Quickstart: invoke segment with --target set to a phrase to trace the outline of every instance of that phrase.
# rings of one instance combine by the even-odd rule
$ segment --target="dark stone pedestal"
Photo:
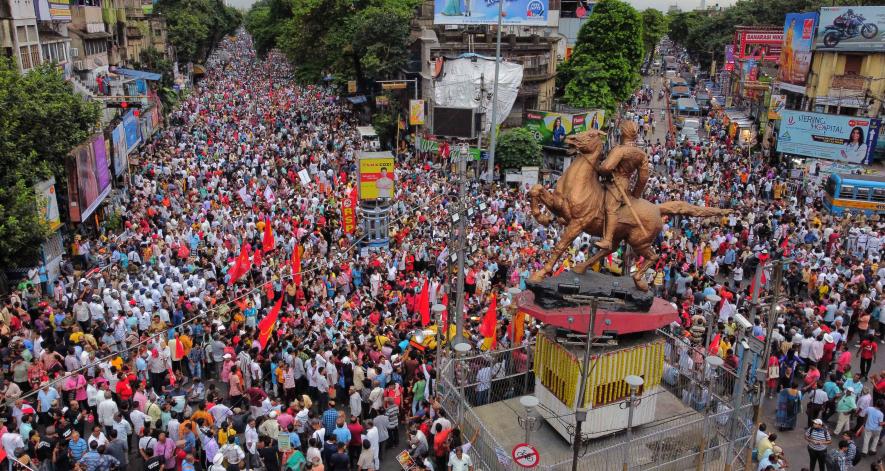
[[[534,303],[545,309],[555,309],[567,307],[572,307],[588,303],[577,303],[565,300],[568,295],[560,293],[559,285],[579,285],[578,295],[605,298],[600,300],[599,305],[610,311],[648,312],[654,301],[654,296],[651,291],[645,292],[636,289],[632,278],[623,276],[615,276],[589,271],[583,274],[566,271],[557,276],[547,278],[540,282],[526,282],[527,288],[534,293]]]

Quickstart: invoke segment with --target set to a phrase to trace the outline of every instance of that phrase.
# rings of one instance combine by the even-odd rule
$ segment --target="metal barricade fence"
[[[513,360],[513,354],[527,354],[532,346],[522,346],[516,348],[458,359],[446,358],[442,362],[437,390],[443,409],[459,426],[464,437],[475,437],[468,452],[475,465],[476,471],[505,469],[510,459],[509,455],[491,433],[484,426],[481,420],[471,406],[476,400],[476,387],[480,384],[492,386],[480,391],[488,391],[488,398],[496,401],[511,397],[518,391],[520,395],[532,392],[523,390],[532,371],[520,367],[522,363]],[[494,380],[488,381],[481,375],[478,381],[479,370],[468,365],[484,365],[500,365]],[[533,379],[529,387],[533,389]],[[525,364],[530,368],[531,362]]]
[[[598,442],[594,441],[579,456],[577,469],[583,471],[620,471],[624,469],[650,471],[673,471],[723,469],[727,460],[725,456],[729,432],[730,409],[706,416],[694,414],[683,416],[661,426],[656,426],[652,432],[636,433],[630,443],[626,443],[624,435]],[[738,412],[736,419],[741,436],[748,436],[752,427],[752,405],[744,405]],[[572,464],[571,458],[555,464],[539,466],[544,471],[570,471]]]
[[[692,409],[634,430],[633,440],[627,445],[623,433],[591,440],[579,460],[578,469],[586,471],[622,470],[625,453],[628,458],[628,469],[656,471],[680,471],[690,469],[722,469],[726,461],[727,442],[733,440],[732,458],[741,456],[741,443],[748,443],[753,434],[753,395],[745,393],[739,402],[737,413],[732,418],[731,409],[734,403],[732,393],[737,376],[723,367],[714,372],[707,367],[702,354],[685,339],[664,330],[657,331],[665,341],[663,389],[658,394],[672,394]],[[482,353],[461,358],[443,357],[440,362],[437,390],[443,408],[451,419],[460,426],[464,437],[475,437],[468,452],[479,470],[500,470],[517,468],[501,445],[473,409],[482,405],[534,393],[535,380],[533,368],[534,344],[500,351]],[[555,464],[543,463],[537,469],[552,471],[571,470],[571,460],[561,455]]]

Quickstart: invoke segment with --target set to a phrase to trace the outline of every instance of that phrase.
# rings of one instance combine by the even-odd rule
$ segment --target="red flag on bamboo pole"
[[[271,222],[269,218],[266,218],[265,223],[263,236],[262,243],[262,249],[264,253],[269,253],[274,249],[275,245],[275,241],[273,233],[271,226]]]
[[[427,326],[430,322],[430,308],[429,285],[429,280],[425,280],[422,290],[419,294],[417,301],[417,309],[421,316],[421,321],[422,327]]]
[[[497,304],[496,295],[493,294],[490,305],[482,320],[480,328],[480,334],[487,339],[492,338],[490,345],[494,345],[496,339],[497,313]]]
[[[261,320],[258,325],[259,332],[258,341],[260,350],[264,350],[265,347],[271,335],[275,328],[283,300],[283,296],[281,294],[270,313]]]
[[[301,255],[300,246],[296,245],[293,252],[291,263],[292,268],[293,280],[296,286],[300,286],[302,282],[301,267]]]
[[[229,271],[230,278],[227,284],[232,285],[237,281],[251,269],[249,254],[249,244],[243,244],[241,247],[241,251],[233,267]]]

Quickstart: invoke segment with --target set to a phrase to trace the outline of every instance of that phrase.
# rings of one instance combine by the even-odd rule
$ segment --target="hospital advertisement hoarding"
[[[781,120],[776,151],[803,156],[863,165],[868,162],[875,144],[876,133],[870,133],[871,119],[863,117],[856,117],[787,110],[782,110],[780,114]]]
[[[499,4],[497,0],[434,0],[434,24],[443,25],[497,25]],[[549,0],[514,0],[505,2],[503,6],[503,21],[504,25],[525,26],[548,26]]]

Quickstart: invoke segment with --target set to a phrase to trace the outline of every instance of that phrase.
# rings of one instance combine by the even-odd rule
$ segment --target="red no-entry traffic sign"
[[[520,466],[526,468],[534,468],[539,464],[540,458],[537,449],[531,445],[526,443],[522,443],[515,446],[512,451],[512,457],[515,463]]]

